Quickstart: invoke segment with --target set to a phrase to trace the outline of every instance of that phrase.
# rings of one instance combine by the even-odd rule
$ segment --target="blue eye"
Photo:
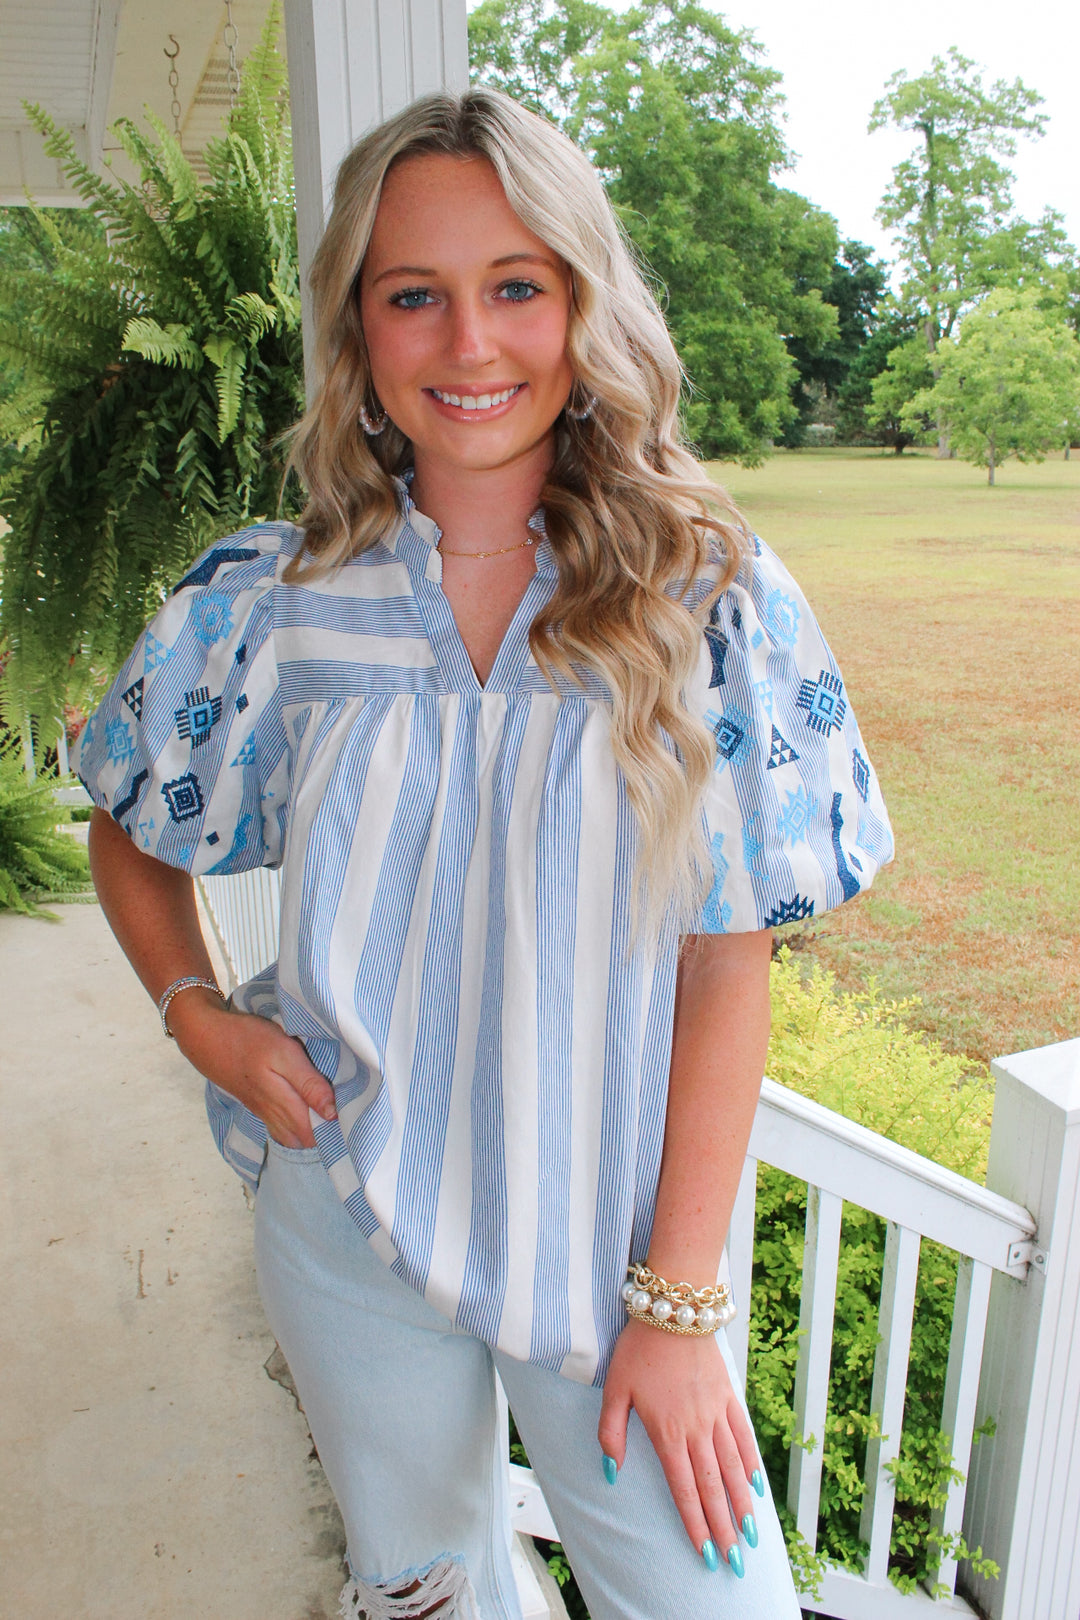
[[[393,294],[389,301],[397,307],[410,310],[420,308],[430,301],[430,292],[424,288],[407,288]]]
[[[504,284],[500,290],[508,302],[528,302],[543,290],[536,283],[522,279],[516,279]]]

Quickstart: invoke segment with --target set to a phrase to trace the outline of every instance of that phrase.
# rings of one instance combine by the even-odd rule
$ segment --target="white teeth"
[[[479,396],[461,396],[451,393],[443,393],[436,389],[430,390],[438,400],[466,410],[486,410],[495,405],[507,402],[519,389],[522,385],[515,385],[497,394],[483,394]]]

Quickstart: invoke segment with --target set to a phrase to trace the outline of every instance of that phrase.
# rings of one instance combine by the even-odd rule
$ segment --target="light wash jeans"
[[[602,1391],[496,1353],[454,1325],[390,1272],[369,1247],[338,1198],[315,1150],[287,1151],[272,1142],[256,1200],[255,1244],[258,1279],[269,1322],[289,1362],[319,1455],[343,1514],[353,1581],[343,1595],[343,1612],[383,1620],[424,1613],[441,1598],[440,1617],[521,1620],[510,1560],[509,1504],[505,1459],[497,1453],[496,1368],[593,1620],[799,1620],[800,1612],[771,1496],[753,1500],[760,1545],[741,1544],[746,1574],[740,1581],[724,1562],[711,1573],[686,1537],[652,1446],[636,1414],[631,1414],[626,1460],[614,1487],[605,1482],[596,1434]],[[412,1598],[394,1595],[419,1579]],[[722,1334],[717,1337],[731,1369],[730,1354]]]

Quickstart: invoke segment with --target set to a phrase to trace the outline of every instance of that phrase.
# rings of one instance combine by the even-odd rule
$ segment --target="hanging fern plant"
[[[8,725],[53,736],[65,701],[84,705],[117,668],[148,617],[197,550],[215,536],[278,508],[283,459],[275,443],[303,405],[300,305],[285,65],[275,47],[281,16],[274,8],[259,46],[246,59],[238,102],[222,135],[202,154],[208,178],[201,181],[172,135],[156,120],[151,138],[125,120],[113,131],[142,184],[100,178],[78,159],[71,136],[39,108],[31,112],[49,155],[58,162],[86,204],[76,226],[33,208],[35,251],[14,270],[0,269],[0,358],[17,381],[0,408],[0,437],[19,446],[0,477],[0,510],[12,529],[3,541],[0,629],[7,653],[1,698]]]

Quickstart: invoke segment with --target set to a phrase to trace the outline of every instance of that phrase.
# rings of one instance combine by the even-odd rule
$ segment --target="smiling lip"
[[[493,414],[503,414],[527,385],[522,382],[486,390],[439,389],[429,388],[424,390],[442,410],[450,413],[457,419],[490,419]]]

